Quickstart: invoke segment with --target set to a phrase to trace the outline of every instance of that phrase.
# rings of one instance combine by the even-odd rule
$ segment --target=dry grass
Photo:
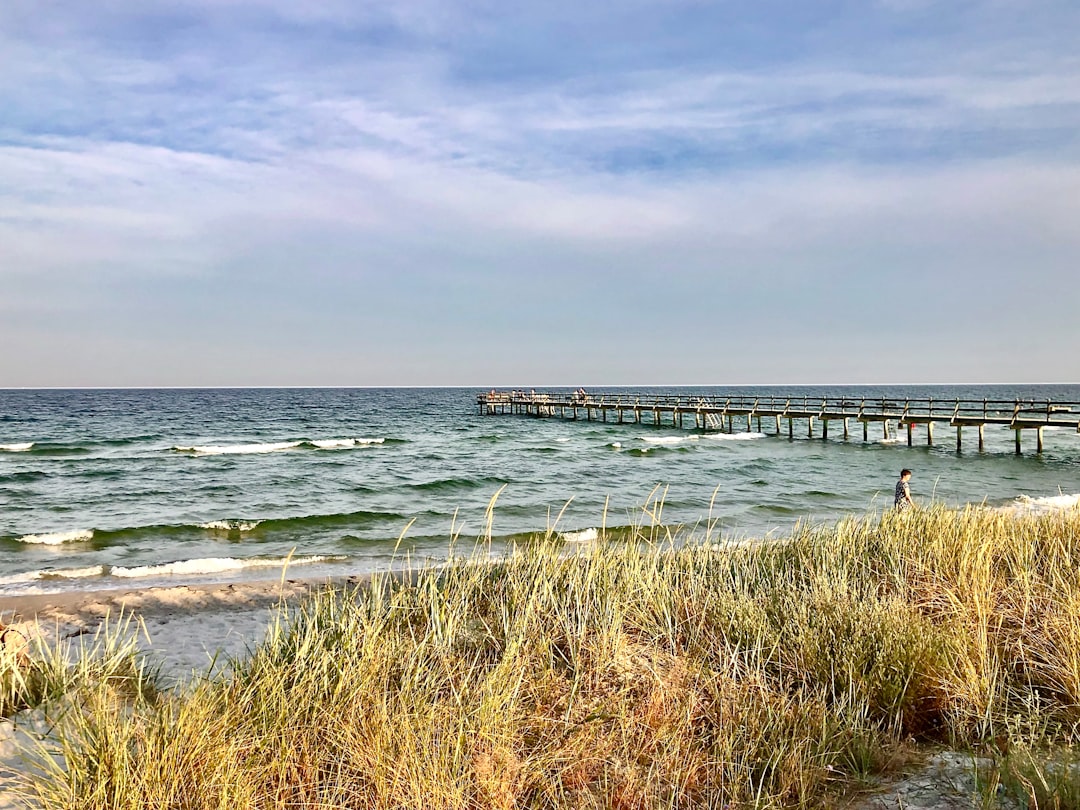
[[[457,561],[403,583],[387,579],[363,591],[328,591],[278,621],[265,643],[226,673],[175,694],[116,688],[87,674],[76,709],[62,714],[56,727],[65,765],[40,773],[28,790],[46,808],[592,808],[828,807],[843,792],[887,768],[911,739],[998,752],[1003,774],[1066,773],[1031,755],[1036,771],[1017,766],[1016,752],[1072,745],[1080,725],[1080,514],[1015,519],[985,510],[932,510],[799,528],[785,541],[718,551],[707,542],[676,549],[648,541],[659,537],[653,526],[635,542],[605,541],[575,555],[541,537],[496,567]],[[1036,798],[1035,807],[1072,806]]]

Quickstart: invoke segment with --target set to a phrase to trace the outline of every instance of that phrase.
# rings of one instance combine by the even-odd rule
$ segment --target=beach
[[[127,631],[135,636],[140,655],[148,665],[160,667],[162,684],[181,687],[193,678],[207,674],[248,652],[262,640],[273,617],[318,589],[359,584],[357,578],[337,580],[315,579],[279,579],[215,585],[179,586],[13,596],[0,596],[0,623],[20,631],[30,642],[31,650],[67,643],[76,651],[82,642],[90,643],[105,624],[126,617],[132,619]],[[33,746],[36,739],[48,730],[32,711],[0,722],[0,808],[17,807],[11,788],[16,773],[24,768],[19,746]]]

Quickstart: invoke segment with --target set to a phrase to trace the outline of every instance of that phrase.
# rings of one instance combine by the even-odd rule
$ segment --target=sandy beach
[[[91,640],[106,621],[129,615],[136,622],[130,629],[137,634],[137,644],[149,663],[160,667],[164,683],[178,684],[238,657],[260,642],[280,605],[292,605],[319,588],[360,584],[364,578],[352,577],[345,579],[289,579],[213,585],[184,585],[146,589],[130,589],[0,597],[0,622],[21,631],[31,642],[31,650],[38,645],[50,646],[65,640]],[[18,807],[11,789],[14,778],[23,766],[18,749],[48,731],[38,713],[33,712],[0,721],[0,810]]]

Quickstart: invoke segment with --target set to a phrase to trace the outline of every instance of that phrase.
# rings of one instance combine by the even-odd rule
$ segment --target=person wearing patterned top
[[[895,487],[894,508],[898,511],[906,511],[915,505],[911,497],[909,482],[912,474],[911,470],[904,468],[900,474],[900,478]]]

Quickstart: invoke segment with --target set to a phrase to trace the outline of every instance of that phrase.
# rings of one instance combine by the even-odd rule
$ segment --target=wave
[[[199,524],[200,528],[213,531],[240,532],[247,532],[253,530],[263,522],[256,520],[244,521],[246,520],[217,520]]]
[[[40,471],[25,471],[0,475],[0,485],[15,483],[28,483],[46,478],[49,475]]]
[[[665,447],[673,447],[685,443],[697,442],[702,439],[713,441],[745,441],[766,438],[766,434],[759,432],[745,432],[741,433],[715,433],[693,434],[682,436],[640,437],[644,443]]]
[[[109,571],[110,576],[124,578],[142,578],[162,576],[212,574],[241,571],[254,568],[281,568],[285,566],[302,565],[323,562],[337,562],[349,559],[342,555],[313,555],[308,557],[258,558],[198,558],[167,563],[132,567],[112,567]]]
[[[406,522],[407,518],[397,512],[361,511],[355,512],[258,519],[235,518],[221,519],[189,524],[160,524],[111,529],[84,529],[62,532],[31,534],[20,537],[0,537],[5,542],[14,541],[25,544],[50,545],[94,541],[96,546],[122,545],[128,540],[149,537],[182,536],[205,532],[220,532],[226,534],[275,531],[296,531],[304,529],[366,528],[385,523]]]
[[[63,532],[36,534],[31,534],[16,538],[17,542],[30,544],[59,545],[67,543],[84,542],[93,539],[95,532],[91,529],[82,529]]]
[[[715,441],[742,441],[762,439],[767,437],[767,434],[760,432],[744,432],[742,433],[732,433],[728,434],[722,433],[710,433],[702,434],[702,438]]]
[[[1025,495],[1020,495],[1010,504],[1002,508],[1006,511],[1020,515],[1032,515],[1047,514],[1080,508],[1080,493],[1067,495],[1062,493],[1056,496],[1049,496],[1033,498]]]
[[[20,444],[0,445],[0,452],[24,452],[36,456],[54,456],[85,455],[92,451],[82,443],[44,442],[30,442]]]
[[[684,454],[693,452],[692,448],[664,445],[641,448],[631,448],[626,454],[635,457],[643,457],[660,455],[665,454]]]
[[[21,584],[44,580],[82,579],[103,576],[105,569],[103,565],[98,565],[83,568],[67,569],[44,569],[0,577],[0,586],[7,585]]]
[[[597,540],[599,536],[597,528],[588,528],[574,532],[567,532],[560,535],[561,539],[567,542],[575,542],[584,543],[593,542]]]
[[[480,488],[493,485],[501,485],[509,482],[505,479],[489,476],[481,478],[456,478],[440,479],[411,485],[411,488],[418,491],[431,492],[454,491]]]
[[[386,438],[345,438],[337,439],[302,440],[286,442],[225,445],[176,446],[172,448],[175,452],[187,453],[198,456],[217,455],[239,455],[272,453],[302,448],[324,450],[334,450],[376,446],[387,442]]]
[[[605,445],[609,448],[613,449],[618,450],[622,448],[622,442],[612,442]]]

